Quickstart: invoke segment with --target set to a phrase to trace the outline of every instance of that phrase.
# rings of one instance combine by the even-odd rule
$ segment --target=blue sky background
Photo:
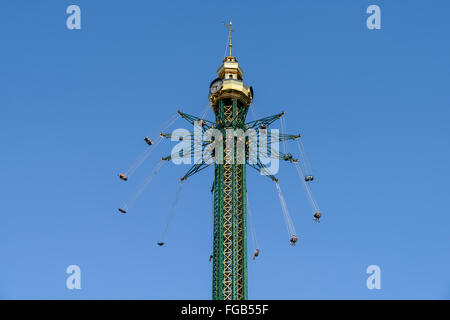
[[[146,147],[142,137],[151,136],[179,109],[191,114],[200,114],[207,104],[208,87],[223,57],[227,33],[221,22],[232,18],[234,27],[234,51],[245,73],[244,81],[255,88],[254,110],[260,117],[285,111],[288,131],[301,134],[317,179],[311,185],[325,217],[316,225],[294,167],[281,163],[280,183],[301,241],[295,248],[289,245],[274,183],[248,169],[249,198],[261,249],[261,257],[248,263],[249,299],[450,299],[450,216],[448,211],[450,83],[449,1],[350,1],[67,1],[2,1],[0,5],[0,136],[1,150],[0,299],[211,299],[211,265],[208,261],[212,246],[211,167],[186,182],[165,247],[156,247],[180,178],[189,166],[166,165],[126,216],[118,214],[117,207],[133,193],[163,155],[169,154],[171,142],[156,150],[127,184],[117,178]],[[382,7],[382,30],[372,32],[366,28],[366,9],[372,3]],[[66,267],[74,263],[82,267],[82,290],[66,290]],[[82,7],[82,30],[66,29],[66,7],[72,3]],[[381,290],[366,289],[366,267],[373,264],[381,266]],[[190,128],[181,119],[173,126]]]

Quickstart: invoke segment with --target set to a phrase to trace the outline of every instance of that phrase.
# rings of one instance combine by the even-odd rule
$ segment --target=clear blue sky
[[[317,178],[311,185],[324,214],[323,223],[315,224],[303,190],[293,167],[283,162],[279,178],[300,239],[296,247],[289,246],[274,183],[248,170],[248,190],[262,255],[255,261],[249,261],[249,299],[450,299],[450,220],[448,201],[450,171],[449,126],[450,43],[448,18],[450,7],[449,1],[283,1],[0,1],[0,79],[1,151],[0,299],[211,299],[211,236],[212,217],[210,191],[213,173],[211,167],[186,182],[165,247],[156,247],[180,178],[189,167],[170,165],[162,169],[127,215],[120,215],[116,208],[136,189],[162,155],[170,151],[170,141],[156,151],[127,184],[116,177],[146,148],[144,136],[157,134],[161,125],[179,109],[192,114],[200,114],[207,104],[208,87],[223,57],[227,33],[221,22],[232,18],[234,27],[234,51],[245,73],[245,82],[255,88],[254,108],[260,117],[285,111],[288,131],[301,134]],[[66,268],[73,263],[82,267],[82,289],[71,291],[65,288]],[[382,30],[371,31],[366,28],[366,9],[372,3],[382,7]],[[82,30],[66,29],[66,7],[72,3],[82,7]],[[373,264],[381,266],[381,290],[366,289],[366,267]],[[180,119],[174,127],[190,127]]]

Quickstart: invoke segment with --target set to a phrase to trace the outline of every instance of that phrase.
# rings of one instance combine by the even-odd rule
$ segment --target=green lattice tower
[[[238,300],[247,299],[247,269],[246,202],[246,170],[245,161],[238,161],[238,157],[243,157],[237,147],[237,141],[233,140],[233,145],[227,146],[224,140],[222,160],[218,162],[216,157],[214,187],[214,219],[213,272],[212,298],[216,300]],[[245,131],[245,121],[248,109],[252,100],[252,89],[246,86],[242,80],[243,73],[235,57],[229,56],[224,59],[222,66],[217,71],[219,78],[211,83],[210,94],[210,102],[215,114],[215,129],[220,130],[225,138],[228,132],[239,130]]]
[[[245,164],[238,164],[238,154],[235,141],[232,147],[227,147],[224,142],[222,164],[215,164],[214,197],[214,222],[213,267],[213,287],[212,298],[218,300],[238,300],[247,299],[247,267],[246,222],[246,169]],[[245,119],[248,107],[236,98],[218,100],[214,107],[216,118],[217,129],[221,130],[224,137],[226,136],[226,129],[245,129]]]

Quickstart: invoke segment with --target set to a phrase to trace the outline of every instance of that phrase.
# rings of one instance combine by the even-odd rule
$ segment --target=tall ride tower
[[[118,176],[125,181],[137,169],[160,142],[162,137],[169,138],[173,141],[184,141],[186,149],[174,148],[171,154],[163,158],[141,187],[119,211],[125,214],[131,205],[165,162],[172,160],[194,157],[194,163],[181,179],[179,188],[169,214],[169,220],[158,246],[163,246],[169,225],[183,182],[190,177],[214,164],[213,201],[214,206],[213,253],[210,258],[213,260],[212,295],[213,300],[243,300],[248,298],[247,283],[247,202],[246,171],[247,165],[275,182],[283,213],[291,245],[295,245],[298,239],[277,179],[272,169],[267,166],[267,159],[283,160],[294,164],[301,179],[314,210],[314,220],[319,221],[321,214],[318,207],[306,182],[311,182],[314,178],[311,174],[304,175],[297,159],[293,158],[292,154],[281,152],[278,147],[279,142],[298,139],[300,154],[303,154],[303,147],[299,139],[301,134],[295,135],[268,129],[271,124],[283,116],[284,112],[252,121],[246,122],[247,112],[253,100],[253,89],[243,82],[243,72],[236,58],[232,54],[231,22],[227,27],[229,31],[228,54],[217,71],[218,77],[209,86],[209,103],[215,115],[215,122],[204,119],[206,113],[201,117],[187,114],[178,110],[180,116],[194,126],[194,131],[185,130],[183,134],[162,133],[154,140],[145,137],[146,144],[153,147],[140,156],[129,170]],[[251,232],[254,250],[253,259],[260,254],[255,242],[254,232]],[[169,120],[168,128],[177,118]],[[250,223],[250,231],[253,231]]]
[[[212,297],[216,300],[238,300],[247,299],[247,259],[246,226],[247,222],[246,211],[246,172],[245,159],[240,162],[238,158],[244,156],[238,152],[237,144],[238,142],[236,138],[231,145],[224,143],[222,159],[216,159],[215,169],[214,192],[214,217],[213,274]],[[209,100],[215,115],[215,129],[220,130],[224,138],[230,132],[240,130],[245,131],[245,121],[248,109],[252,102],[253,94],[252,88],[245,85],[243,81],[243,73],[236,58],[231,53],[231,31],[230,29],[229,54],[224,60],[217,72],[218,78],[212,82],[210,89]]]

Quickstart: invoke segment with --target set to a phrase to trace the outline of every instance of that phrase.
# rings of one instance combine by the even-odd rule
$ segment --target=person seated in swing
[[[292,235],[291,239],[290,240],[291,245],[293,245],[293,246],[297,243],[298,239],[299,238],[295,235]]]
[[[258,249],[256,249],[253,255],[253,260],[255,260],[256,256],[257,258],[260,252],[260,250]]]
[[[150,146],[153,144],[151,140],[147,137],[144,138],[146,139],[144,139],[146,143]]]
[[[313,220],[317,222],[320,222],[321,214],[321,213],[317,211],[317,212],[314,213]]]
[[[283,160],[293,162],[294,158],[293,160],[293,155],[291,153],[287,153],[289,154],[284,155]]]

